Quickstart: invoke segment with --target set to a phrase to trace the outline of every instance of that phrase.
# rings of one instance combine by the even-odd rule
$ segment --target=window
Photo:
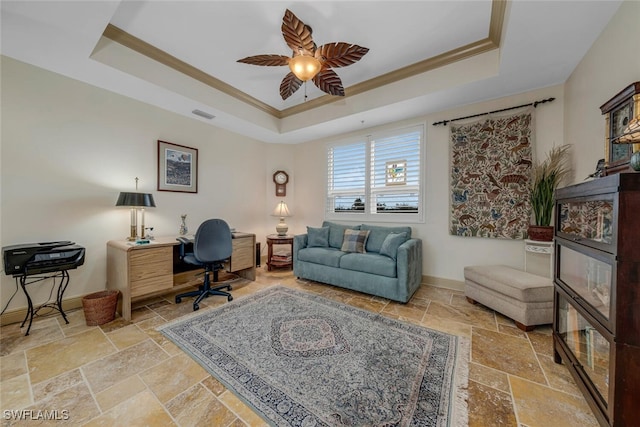
[[[403,222],[419,222],[423,217],[421,175],[422,177],[423,125],[373,134],[354,141],[340,143],[328,147],[327,158],[327,169],[328,173],[326,215],[330,219],[349,219]]]

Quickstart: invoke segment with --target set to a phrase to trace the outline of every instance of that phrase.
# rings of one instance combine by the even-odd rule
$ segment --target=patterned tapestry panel
[[[560,211],[560,231],[581,237],[607,243],[612,243],[613,204],[613,200],[594,200],[590,201],[562,204]]]
[[[531,127],[532,117],[530,113],[501,118],[492,118],[476,123],[451,127],[451,202],[450,231],[451,235],[496,238],[521,239],[525,238],[531,215],[528,186],[530,179],[532,159],[531,141],[532,133]]]

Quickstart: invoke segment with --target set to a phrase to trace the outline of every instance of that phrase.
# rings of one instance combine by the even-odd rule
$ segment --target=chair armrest
[[[398,277],[403,281],[416,283],[419,285],[422,275],[422,243],[421,239],[412,238],[403,243],[398,249],[397,258],[397,265]]]
[[[177,237],[176,239],[179,243],[180,241],[179,250],[179,256],[181,260],[185,257],[185,245],[193,243],[193,240],[185,237]]]
[[[307,234],[303,234],[299,235],[295,235],[294,237],[293,244],[293,259],[296,260],[297,258],[297,254],[299,250],[307,247],[308,238]]]

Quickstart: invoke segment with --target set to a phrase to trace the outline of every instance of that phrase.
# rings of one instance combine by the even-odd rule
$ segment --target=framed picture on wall
[[[197,193],[198,151],[197,149],[158,140],[158,191],[167,191],[180,192]]]

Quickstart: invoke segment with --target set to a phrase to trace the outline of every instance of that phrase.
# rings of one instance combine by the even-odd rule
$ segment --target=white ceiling
[[[141,101],[267,142],[296,143],[417,116],[564,82],[619,7],[621,0],[593,1],[567,1],[513,0],[507,3],[499,49],[378,87],[350,96],[350,87],[488,37],[493,2],[487,0],[459,1],[53,1],[1,1],[1,50],[2,54]],[[261,54],[291,55],[281,35],[282,16],[287,8],[312,27],[315,44],[343,41],[370,48],[369,53],[352,66],[334,69],[342,80],[347,96],[297,114],[277,116],[279,112],[295,110],[304,102],[305,86],[285,101],[280,100],[279,83],[288,71],[287,67],[259,67],[235,62],[242,57]],[[276,111],[275,115],[163,65],[102,36],[108,23],[195,68]],[[309,83],[305,87],[309,101],[328,96]],[[196,108],[217,116],[212,120],[201,119],[190,112]]]

